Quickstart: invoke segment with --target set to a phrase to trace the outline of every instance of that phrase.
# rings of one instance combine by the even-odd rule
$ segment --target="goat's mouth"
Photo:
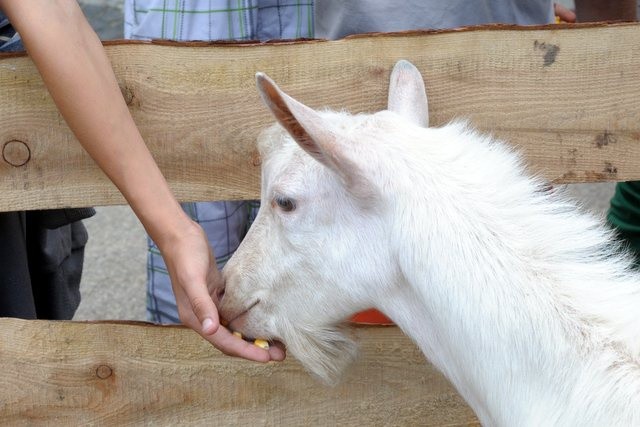
[[[230,330],[243,332],[242,331],[246,325],[246,321],[250,311],[260,303],[259,298],[252,303],[244,310],[237,314],[225,317],[226,324]]]
[[[236,315],[224,325],[237,336],[247,342],[252,343],[264,349],[268,349],[272,345],[278,346],[284,351],[285,345],[275,337],[265,333],[259,326],[254,319],[249,319],[250,311],[260,303],[259,299],[248,306],[248,308]]]

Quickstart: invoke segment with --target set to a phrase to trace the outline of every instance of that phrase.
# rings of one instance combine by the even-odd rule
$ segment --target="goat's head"
[[[306,368],[327,382],[334,382],[355,353],[355,345],[340,325],[353,313],[375,305],[396,278],[397,272],[390,251],[385,184],[379,170],[381,162],[388,162],[384,154],[375,152],[376,144],[396,137],[399,129],[428,125],[427,100],[421,75],[412,64],[401,60],[392,71],[387,111],[366,115],[314,111],[285,94],[264,74],[257,74],[257,85],[262,98],[279,123],[263,132],[258,141],[263,163],[262,176],[261,207],[255,222],[240,247],[225,268],[226,290],[220,306],[222,315],[231,321],[231,327],[247,336],[281,340]]]

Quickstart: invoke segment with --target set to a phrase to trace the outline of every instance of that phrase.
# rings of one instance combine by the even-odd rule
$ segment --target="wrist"
[[[147,232],[151,238],[156,244],[162,253],[169,251],[173,248],[179,246],[179,242],[186,238],[189,238],[195,235],[202,235],[202,228],[183,211],[180,205],[176,203],[175,209],[168,209],[164,212],[157,212],[153,221],[148,221],[149,224],[154,224],[147,228]]]

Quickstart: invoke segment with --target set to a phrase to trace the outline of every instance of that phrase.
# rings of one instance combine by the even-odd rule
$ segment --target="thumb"
[[[206,284],[201,286],[192,288],[187,290],[187,295],[193,312],[201,326],[201,335],[212,335],[217,331],[220,325],[218,311],[212,299],[207,290]]]

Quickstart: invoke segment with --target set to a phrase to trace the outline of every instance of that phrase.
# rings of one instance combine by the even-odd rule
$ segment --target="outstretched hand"
[[[217,308],[214,302],[218,290],[223,288],[222,276],[217,268],[213,254],[203,230],[198,224],[192,222],[192,228],[188,232],[181,234],[177,241],[160,249],[169,272],[181,322],[195,331],[225,354],[259,362],[280,361],[286,357],[282,345],[275,345],[266,350],[258,347],[234,335],[225,327],[221,325]]]

